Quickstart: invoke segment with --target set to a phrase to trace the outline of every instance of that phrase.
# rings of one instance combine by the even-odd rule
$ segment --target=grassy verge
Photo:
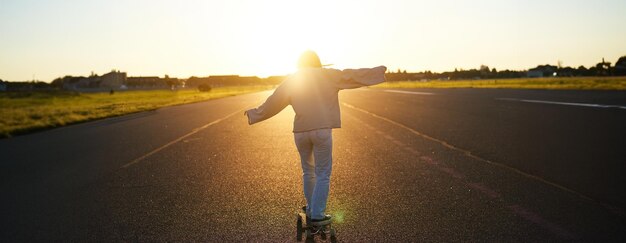
[[[524,89],[563,89],[586,90],[626,90],[626,77],[557,77],[553,78],[530,78],[508,79],[472,80],[444,81],[429,81],[425,82],[413,81],[388,82],[373,86],[379,88],[501,88]]]
[[[81,93],[60,91],[56,92],[0,92],[0,137],[7,137],[43,129],[62,126],[69,124],[149,110],[167,106],[189,103],[230,96],[270,89],[274,86],[243,86],[241,87],[233,87],[215,88],[208,92],[200,92],[192,90],[169,91],[165,90],[145,91],[134,91],[116,92],[112,95],[107,92],[103,93]]]

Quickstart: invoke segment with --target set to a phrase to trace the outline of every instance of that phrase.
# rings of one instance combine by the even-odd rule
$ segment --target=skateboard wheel
[[[298,217],[297,224],[297,241],[301,241],[302,239],[302,220],[299,218]]]

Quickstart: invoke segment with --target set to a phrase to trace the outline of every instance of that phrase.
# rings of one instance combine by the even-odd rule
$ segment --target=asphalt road
[[[341,92],[343,128],[334,130],[334,164],[328,210],[334,215],[339,241],[431,241],[552,242],[557,241],[626,242],[626,177],[626,92],[451,89],[443,90],[401,90],[359,89]],[[259,105],[269,93],[263,92],[140,113],[0,140],[0,241],[295,241],[295,213],[304,202],[301,191],[301,171],[291,131],[293,112],[289,107],[277,116],[257,125],[248,126],[242,114],[244,109]]]

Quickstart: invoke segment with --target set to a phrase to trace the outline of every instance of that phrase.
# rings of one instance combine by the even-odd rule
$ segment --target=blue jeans
[[[303,173],[303,183],[304,193],[307,203],[307,214],[313,219],[321,219],[325,217],[325,211],[329,193],[331,170],[332,172],[332,129],[318,129],[305,132],[294,133],[296,146],[300,155]]]

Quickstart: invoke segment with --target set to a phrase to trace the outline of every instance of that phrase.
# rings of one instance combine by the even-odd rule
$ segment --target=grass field
[[[112,95],[107,92],[101,93],[81,93],[60,91],[52,92],[0,92],[0,137],[7,137],[42,129],[63,126],[69,124],[149,110],[167,106],[195,102],[270,89],[274,86],[243,86],[237,87],[214,88],[209,92],[199,92],[195,90],[189,90],[169,91],[165,90],[145,91],[132,91],[116,92]]]
[[[505,79],[475,80],[441,81],[426,81],[428,82],[412,81],[388,82],[373,86],[379,88],[502,88],[525,89],[565,89],[588,90],[626,90],[626,77],[556,77],[554,78],[533,78]]]

